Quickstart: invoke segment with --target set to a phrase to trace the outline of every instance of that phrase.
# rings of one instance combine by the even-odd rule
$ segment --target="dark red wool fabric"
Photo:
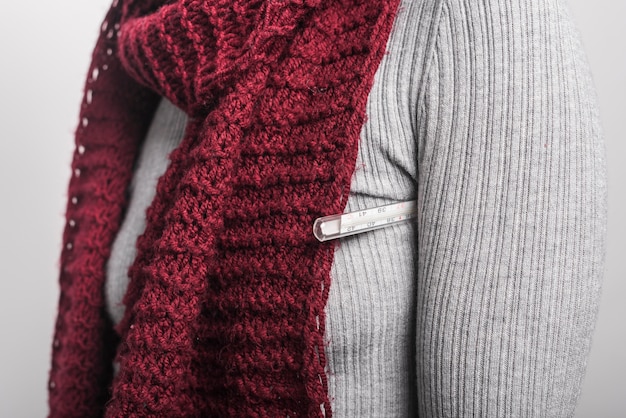
[[[61,291],[49,385],[50,417],[189,417],[331,417],[324,366],[324,309],[329,289],[333,247],[316,241],[311,233],[314,218],[343,211],[348,194],[368,95],[395,16],[398,0],[297,0],[115,1],[105,19],[87,80],[70,180],[60,278]],[[170,155],[171,164],[158,183],[156,196],[148,211],[146,232],[138,239],[138,254],[129,272],[131,279],[126,299],[126,315],[115,331],[107,319],[103,289],[106,259],[124,213],[133,165],[161,94],[191,115],[182,144]],[[113,381],[112,362],[116,354],[121,367]]]

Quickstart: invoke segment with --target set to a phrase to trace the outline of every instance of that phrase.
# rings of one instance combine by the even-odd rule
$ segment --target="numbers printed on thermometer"
[[[411,201],[401,202],[339,215],[332,215],[320,218],[315,221],[313,229],[314,234],[318,240],[323,241],[339,238],[355,234],[369,231],[409,220],[415,217],[417,209],[417,205],[415,200]]]

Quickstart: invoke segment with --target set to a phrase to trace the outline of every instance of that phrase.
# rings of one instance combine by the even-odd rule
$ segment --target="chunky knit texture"
[[[250,416],[263,417],[331,416],[324,367],[324,309],[329,287],[333,245],[317,243],[310,232],[314,218],[343,210],[354,164],[367,96],[396,12],[397,1],[232,1],[122,2],[114,1],[94,52],[76,142],[61,265],[61,291],[50,381],[50,416]],[[158,100],[161,93],[192,117],[181,145],[172,153],[170,166],[158,183],[156,198],[148,211],[146,231],[138,241],[138,254],[131,268],[125,315],[114,334],[104,312],[104,266],[126,205],[126,192],[139,146]],[[117,339],[120,372],[112,383],[111,364]]]

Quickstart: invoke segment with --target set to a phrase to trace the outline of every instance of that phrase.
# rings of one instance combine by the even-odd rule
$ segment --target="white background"
[[[47,415],[46,388],[52,333],[58,294],[57,273],[73,139],[85,75],[99,27],[108,7],[109,0],[3,1],[0,13],[0,323],[0,418],[41,417]],[[622,160],[626,146],[622,132],[626,115],[626,27],[623,23],[626,12],[626,0],[570,0],[569,4],[582,35],[600,98],[601,114],[608,152],[609,178],[609,243],[602,304],[586,378],[576,418],[609,418],[626,416],[626,302],[626,267],[624,238],[626,234],[626,200],[622,183],[626,178],[626,163]]]

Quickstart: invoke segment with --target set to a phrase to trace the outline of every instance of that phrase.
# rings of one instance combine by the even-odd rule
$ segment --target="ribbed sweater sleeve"
[[[416,337],[417,398],[421,417],[572,417],[583,377],[597,311],[604,265],[607,200],[605,151],[596,95],[581,40],[564,1],[556,0],[463,2],[444,0],[418,113],[418,246]]]
[[[336,247],[326,312],[326,348],[329,395],[334,417],[490,417],[564,417],[573,416],[595,322],[604,267],[607,203],[605,151],[595,91],[581,40],[563,0],[461,2],[457,0],[403,0],[367,101],[367,120],[363,126],[346,212],[403,200],[418,199],[417,221],[341,239]],[[109,312],[116,321],[124,311],[118,303],[126,287],[126,270],[134,254],[131,248],[143,227],[142,216],[153,195],[139,191],[151,188],[166,165],[167,151],[181,139],[187,116],[166,100],[159,108],[137,166],[129,211],[115,243],[108,269]]]

